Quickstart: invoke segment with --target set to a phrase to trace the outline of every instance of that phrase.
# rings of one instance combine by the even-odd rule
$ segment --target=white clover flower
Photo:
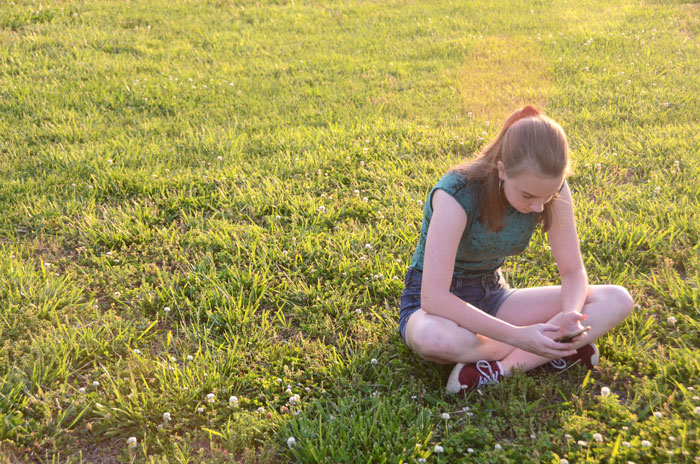
[[[356,195],[359,195],[360,193],[360,191],[356,189],[352,192]]]
[[[560,461],[560,464],[569,464],[569,461],[567,459],[563,459],[563,457]]]
[[[651,446],[651,443],[647,440],[642,440],[641,442],[641,446],[646,448]]]
[[[496,445],[495,443],[494,449],[498,451],[500,451],[502,449],[501,445],[497,443]]]
[[[229,400],[229,404],[236,406],[238,406],[239,400],[236,396],[230,396]]]
[[[170,356],[170,360],[173,362],[176,362],[176,358],[174,356]]]
[[[653,413],[655,414],[653,414],[655,418],[662,418],[663,416],[663,414],[661,412],[657,411],[655,412]]]
[[[187,355],[186,358],[187,361],[192,361],[194,359],[192,355]]]
[[[290,394],[292,394],[292,390],[290,386],[289,385],[285,391],[285,393]]]
[[[425,463],[427,462],[426,458],[418,458],[417,461],[419,463]]]
[[[81,387],[78,389],[79,393],[85,393],[86,391],[87,390],[83,387]]]
[[[372,245],[368,243],[366,244],[365,245],[365,249],[369,249],[368,250],[372,249]]]
[[[109,164],[113,164],[113,160],[112,159],[108,159],[107,162]]]
[[[320,206],[318,209],[318,211],[322,213],[325,212],[326,209],[325,206]]]
[[[265,412],[265,408],[261,406],[262,407],[258,407],[257,410],[259,413],[263,413]]]
[[[675,325],[677,323],[677,319],[673,316],[669,316],[667,319],[667,323],[669,323],[671,325]]]
[[[628,441],[622,441],[622,446],[627,447],[631,447],[631,443]]]
[[[171,308],[167,306],[163,308],[163,310],[165,313],[169,313],[171,310]]]
[[[467,452],[471,454],[472,453],[475,451],[471,448],[467,448]]]
[[[94,382],[93,380],[92,386],[95,388],[99,387],[100,384],[99,381],[95,380]]]
[[[287,439],[287,445],[290,449],[294,447],[296,444],[296,439],[292,436]]]
[[[134,354],[141,355],[142,353],[139,349],[135,349],[133,350]]]
[[[442,413],[441,418],[445,420],[449,420],[450,418],[450,414],[445,412],[446,413]]]
[[[611,392],[609,388],[605,386],[601,388],[601,396],[609,396]]]
[[[170,421],[171,420],[171,416],[169,412],[164,412],[162,416],[163,420],[166,422]]]
[[[121,297],[121,293],[119,291],[115,291],[117,292],[114,292],[114,296],[115,298],[119,298]]]
[[[686,389],[690,391],[695,391],[695,388],[691,386]]]
[[[362,313],[362,309],[359,309],[359,308],[355,310],[356,315],[357,314],[361,314]]]
[[[212,403],[215,401],[215,394],[213,393],[208,393],[206,397],[207,402]]]
[[[378,362],[376,358],[372,358],[371,360],[371,364],[375,365],[379,363]]]
[[[136,447],[137,445],[137,438],[132,436],[127,439],[127,444],[128,448],[132,449]]]
[[[443,447],[439,445],[435,445],[434,450],[433,448],[434,453],[439,454],[444,452],[444,451]]]
[[[668,439],[669,441],[674,442],[676,441],[676,438],[673,436],[669,436]]]
[[[596,442],[601,443],[603,442],[603,436],[599,433],[594,433],[593,436],[593,438]]]
[[[202,413],[204,412],[204,408],[202,407],[198,407],[197,410],[198,413]]]
[[[582,446],[587,446],[587,442],[583,440],[578,440],[577,443],[577,445],[581,446],[584,447]]]
[[[223,160],[223,157],[221,156],[217,156],[217,160],[219,160],[219,161]]]
[[[290,404],[295,404],[299,402],[300,400],[300,396],[297,394],[296,394],[292,396],[288,400]]]
[[[696,415],[700,415],[700,406],[696,407],[695,406],[694,413]]]

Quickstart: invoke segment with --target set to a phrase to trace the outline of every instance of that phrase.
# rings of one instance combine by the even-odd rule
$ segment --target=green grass
[[[6,462],[418,462],[561,462],[623,463],[696,462],[698,458],[700,224],[700,122],[700,9],[693,3],[581,1],[445,2],[57,1],[3,3],[0,7],[0,402],[0,453]],[[449,368],[423,363],[405,347],[396,331],[402,280],[417,241],[426,193],[449,167],[468,157],[499,130],[500,117],[531,97],[568,131],[575,165],[570,180],[576,203],[581,246],[591,283],[624,284],[638,303],[632,317],[598,342],[603,361],[596,370],[522,374],[464,400],[446,395],[444,385]],[[558,284],[557,270],[539,232],[524,255],[508,260],[504,271],[515,287]],[[503,53],[506,44],[517,44],[517,52]],[[541,63],[538,72],[521,68]]]

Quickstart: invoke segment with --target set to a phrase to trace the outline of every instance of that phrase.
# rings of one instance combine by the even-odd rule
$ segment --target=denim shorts
[[[497,270],[490,274],[472,278],[453,278],[450,287],[450,292],[462,300],[495,317],[497,312],[501,305],[516,289],[511,289],[505,280],[501,272]],[[422,271],[409,266],[404,282],[405,287],[402,295],[399,322],[399,332],[405,341],[406,325],[412,314],[421,308],[420,303],[420,297],[422,278]]]

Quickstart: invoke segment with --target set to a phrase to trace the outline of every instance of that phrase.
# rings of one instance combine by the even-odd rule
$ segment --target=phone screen
[[[557,342],[562,342],[564,343],[569,342],[574,338],[579,335],[591,329],[591,327],[587,326],[573,333],[553,339]]]

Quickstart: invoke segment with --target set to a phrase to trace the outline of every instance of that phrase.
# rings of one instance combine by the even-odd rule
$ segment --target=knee
[[[431,360],[442,359],[452,359],[457,351],[456,342],[438,325],[427,321],[414,329],[410,342],[411,348],[422,358]]]
[[[605,299],[606,303],[609,305],[610,309],[614,309],[618,316],[620,321],[624,320],[632,311],[634,307],[634,301],[627,289],[621,286],[614,285],[606,286]]]

